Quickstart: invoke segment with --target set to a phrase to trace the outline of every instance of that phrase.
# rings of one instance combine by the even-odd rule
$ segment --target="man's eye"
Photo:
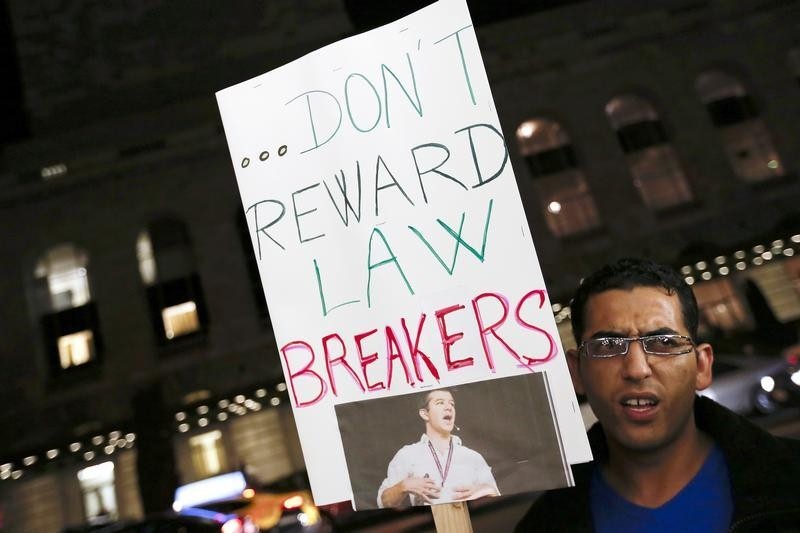
[[[678,344],[678,339],[667,336],[661,336],[654,338],[653,342],[657,345],[668,347],[670,346],[674,346]]]
[[[602,340],[602,346],[607,347],[616,347],[621,345],[624,344],[624,341],[620,339],[614,338],[606,338]]]

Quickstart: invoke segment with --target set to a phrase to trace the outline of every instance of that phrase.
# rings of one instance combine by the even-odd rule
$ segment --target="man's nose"
[[[648,357],[642,346],[641,341],[632,341],[627,354],[623,356],[623,374],[626,379],[638,381],[645,379],[652,375],[652,370],[649,364]]]

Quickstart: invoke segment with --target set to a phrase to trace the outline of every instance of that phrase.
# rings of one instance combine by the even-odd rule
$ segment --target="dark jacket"
[[[734,509],[731,531],[740,532],[750,531],[767,532],[800,531],[800,441],[774,437],[749,421],[707,398],[698,397],[695,402],[695,417],[698,428],[712,438],[723,452],[731,480]],[[516,528],[517,533],[533,531],[593,531],[589,498],[589,487],[594,462],[572,466],[576,487],[547,492],[533,504]],[[595,424],[588,433],[590,443],[595,460],[604,461],[608,454],[602,426]]]

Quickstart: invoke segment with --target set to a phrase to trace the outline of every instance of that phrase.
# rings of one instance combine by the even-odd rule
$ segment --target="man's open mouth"
[[[645,409],[650,408],[656,406],[659,402],[658,398],[646,396],[648,397],[627,397],[621,400],[620,404],[624,407],[636,409]]]

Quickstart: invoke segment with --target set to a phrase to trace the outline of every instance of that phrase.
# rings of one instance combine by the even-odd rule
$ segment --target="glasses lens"
[[[692,340],[687,337],[676,335],[656,335],[658,336],[643,337],[642,340],[646,352],[654,354],[675,355],[687,353],[693,348]]]
[[[626,353],[629,341],[628,339],[620,338],[597,338],[585,342],[587,354],[591,357],[609,357]]]

